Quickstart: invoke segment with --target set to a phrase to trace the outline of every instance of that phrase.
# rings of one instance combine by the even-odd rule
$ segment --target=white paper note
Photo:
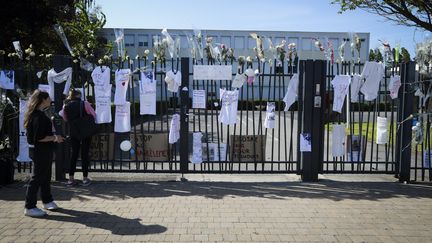
[[[205,109],[206,107],[206,94],[205,90],[193,90],[192,108],[201,109]]]

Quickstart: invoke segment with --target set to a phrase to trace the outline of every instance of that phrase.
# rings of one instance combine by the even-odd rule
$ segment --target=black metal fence
[[[402,180],[431,180],[430,155],[430,129],[424,130],[424,142],[415,146],[411,145],[411,123],[410,116],[413,112],[413,84],[423,83],[424,77],[415,75],[415,62],[386,68],[384,79],[379,87],[379,96],[373,101],[366,101],[360,92],[358,102],[350,102],[350,95],[346,98],[340,114],[332,111],[334,91],[330,82],[338,74],[351,75],[362,72],[363,64],[346,62],[332,65],[324,61],[305,61],[275,64],[251,62],[240,65],[236,62],[224,63],[183,58],[158,62],[147,59],[137,59],[120,62],[110,61],[107,65],[111,68],[112,98],[114,94],[114,74],[117,69],[129,68],[133,71],[126,98],[131,104],[131,131],[126,133],[114,133],[114,122],[100,125],[100,133],[92,138],[90,171],[107,172],[164,172],[199,173],[295,173],[303,175],[305,180],[316,180],[318,173],[384,173],[402,176]],[[232,77],[250,68],[258,74],[253,82],[244,84],[239,90],[237,121],[234,125],[223,125],[219,119],[221,110],[220,89],[233,90],[231,80],[193,80],[193,65],[212,65],[233,65]],[[144,70],[153,70],[157,81],[157,115],[139,115],[139,73]],[[69,59],[62,58],[55,60],[56,72],[67,66],[73,66],[73,87],[84,87],[87,99],[93,104],[95,91],[90,72],[83,70]],[[333,126],[342,124],[346,127],[346,150],[343,155],[334,157],[332,153],[332,134]],[[35,70],[18,70],[16,82],[22,89],[30,91],[46,80],[45,75],[39,80],[35,78]],[[283,98],[287,91],[287,87],[294,73],[299,75],[298,101],[288,111],[284,111]],[[388,143],[381,145],[375,143],[377,117],[388,118]],[[164,79],[169,70],[182,72],[182,85],[177,93],[169,92]],[[193,133],[202,133],[202,163],[191,163]],[[67,171],[69,147],[67,142],[57,150],[56,163],[60,174]],[[180,115],[180,139],[174,145],[168,142],[171,121],[175,113]],[[400,75],[402,83],[397,99],[390,99],[388,86],[389,78],[396,74]],[[206,96],[205,109],[192,108],[192,90],[204,90]],[[267,102],[274,102],[275,125],[273,129],[264,127]],[[300,152],[300,133],[312,134],[312,152]],[[421,100],[418,112],[426,115],[418,117],[425,129],[431,126],[427,107]],[[125,140],[131,140],[133,150],[126,152],[120,151],[120,143]],[[18,147],[17,125],[8,128],[14,144]],[[61,108],[61,99],[56,99],[55,112]],[[61,96],[62,85],[56,85],[56,94]],[[63,124],[62,131],[67,132],[67,127]],[[358,149],[359,153],[353,154],[354,148]],[[12,124],[19,123],[16,117]],[[114,115],[115,106],[111,106]]]

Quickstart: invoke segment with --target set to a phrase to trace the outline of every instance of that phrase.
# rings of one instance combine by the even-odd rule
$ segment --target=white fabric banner
[[[27,101],[25,100],[21,100],[20,98],[19,121],[19,153],[17,158],[15,159],[19,162],[30,162],[32,161],[29,156],[29,145],[27,141],[26,130],[24,127],[24,115],[27,110]]]
[[[115,119],[115,123],[114,132],[130,132],[131,128],[130,109],[130,104],[131,103],[127,102],[123,105],[118,105],[116,106]]]
[[[386,144],[388,140],[388,125],[387,118],[385,117],[377,117],[377,126],[376,143],[379,144]]]
[[[284,111],[288,111],[291,106],[297,99],[298,94],[299,78],[298,74],[294,74],[290,80],[289,84],[288,85],[287,92],[283,99],[284,103],[285,101],[285,106]]]
[[[193,79],[196,80],[232,80],[232,65],[194,65],[193,68]]]
[[[192,144],[193,148],[193,152],[192,156],[191,161],[193,164],[198,164],[203,162],[202,155],[202,140],[201,142],[202,136],[203,136],[201,132],[196,132],[194,133],[193,134],[193,142]]]
[[[96,117],[96,121],[94,121],[98,124],[107,123],[111,123],[112,121],[111,104],[111,90],[112,86],[111,84],[107,86],[94,86],[95,94],[96,110],[95,108]]]
[[[139,81],[140,95],[140,114],[143,115],[147,114],[152,115],[156,115],[156,94],[157,84],[155,79],[154,78],[154,74],[151,72],[141,72],[141,80]]]
[[[169,138],[169,144],[173,144],[177,142],[180,137],[180,115],[178,114],[174,114],[171,121],[170,125]]]
[[[114,104],[117,105],[123,105],[127,102],[126,100],[126,96],[130,80],[130,76],[131,70],[129,69],[120,69],[115,72],[115,82],[116,86],[114,100]]]
[[[346,135],[345,124],[333,124],[332,127],[332,153],[333,157],[335,157],[344,156],[345,152],[345,139]]]

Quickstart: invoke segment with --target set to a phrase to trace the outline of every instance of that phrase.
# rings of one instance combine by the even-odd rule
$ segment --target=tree
[[[407,49],[403,47],[401,49],[401,61],[403,62],[407,62],[411,61],[410,55]]]
[[[400,25],[415,27],[426,30],[432,31],[432,1],[428,0],[334,0],[332,4],[340,4],[341,7],[339,13],[342,13],[348,10],[352,10],[359,8],[371,13],[379,15],[387,19]]]
[[[380,62],[384,61],[383,60],[383,57],[381,52],[377,47],[374,52],[375,52],[375,61]]]
[[[375,58],[375,54],[373,50],[371,49],[369,53],[369,61],[374,61],[376,57]]]

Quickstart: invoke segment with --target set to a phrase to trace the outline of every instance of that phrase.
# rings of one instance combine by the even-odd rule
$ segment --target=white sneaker
[[[47,214],[46,212],[36,207],[35,208],[29,209],[25,209],[24,212],[25,216],[34,217],[38,218],[46,216]]]
[[[55,210],[59,208],[57,204],[53,201],[49,203],[43,205],[44,207],[44,209],[51,210]]]

